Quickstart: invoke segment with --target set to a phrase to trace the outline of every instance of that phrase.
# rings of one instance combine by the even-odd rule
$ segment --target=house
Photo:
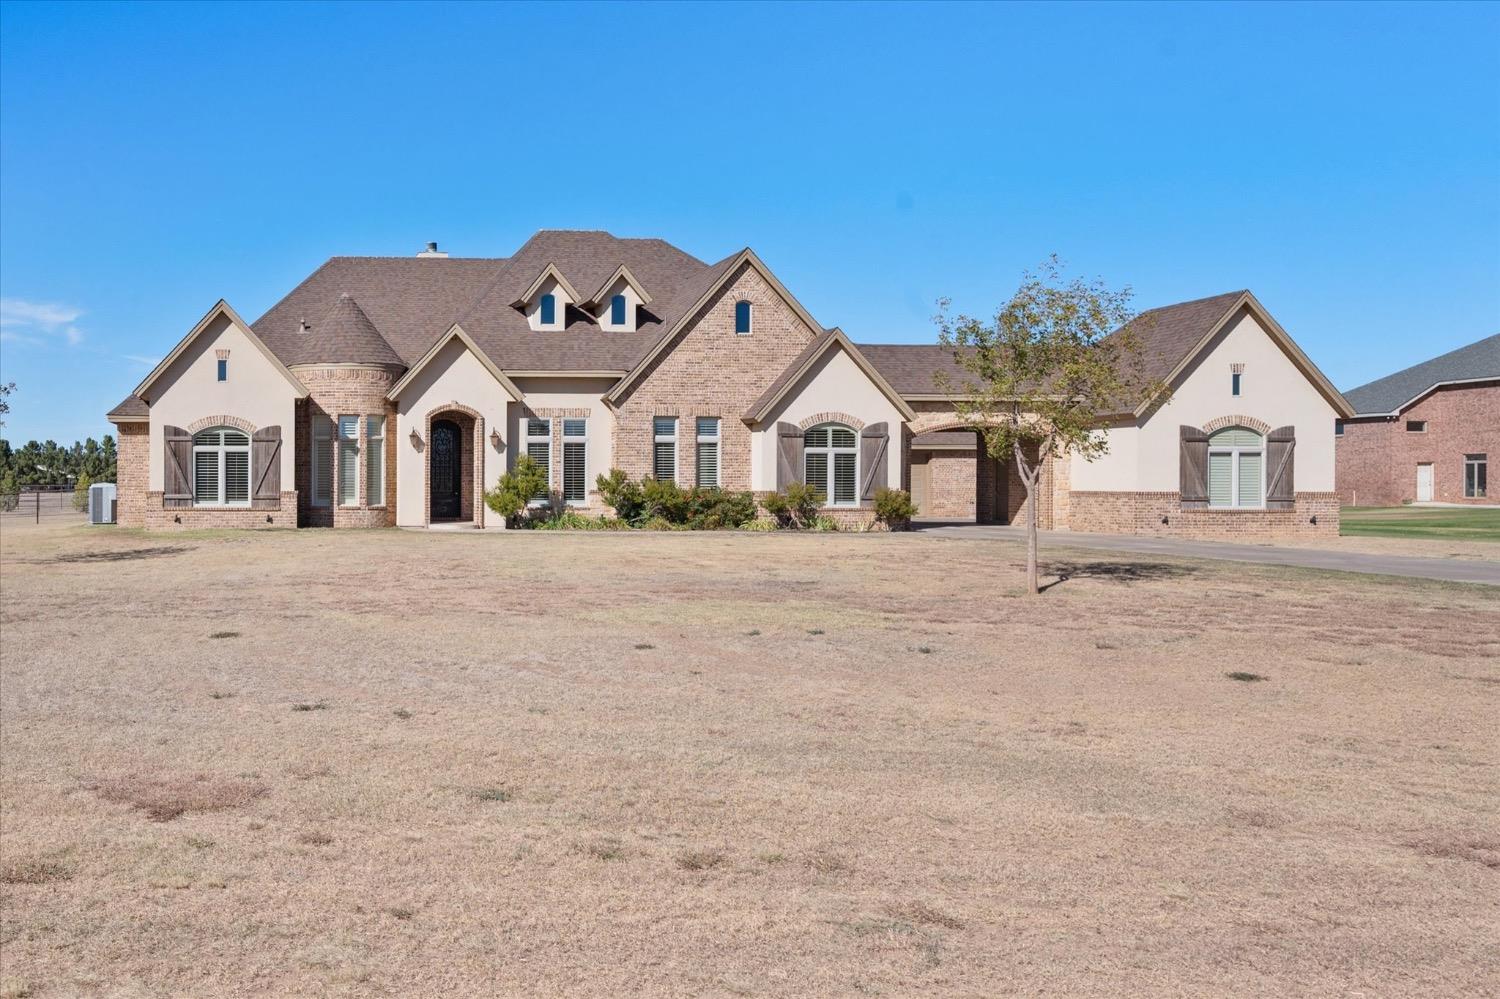
[[[1500,453],[1500,338],[1498,334],[1368,383],[1344,394],[1356,412],[1336,425],[1336,486],[1341,499],[1349,505],[1384,506],[1416,501],[1493,505],[1500,501],[1487,487],[1488,457]]]
[[[1023,516],[1025,497],[1007,463],[985,457],[935,377],[956,367],[951,353],[935,345],[857,345],[839,328],[822,326],[749,248],[708,264],[658,239],[622,239],[603,232],[541,231],[508,258],[451,258],[434,245],[410,258],[334,257],[252,324],[220,300],[109,416],[119,429],[119,521],[154,528],[298,526],[504,526],[481,499],[521,454],[546,467],[555,501],[592,513],[606,510],[594,482],[607,469],[761,494],[810,480],[828,497],[826,513],[851,526],[871,521],[874,492],[885,486],[913,489],[925,514],[1001,523]],[[1243,291],[1154,310],[1140,320],[1148,365],[1176,388],[1170,403],[1117,415],[1106,428],[1112,452],[1092,465],[1069,456],[1048,463],[1037,510],[1043,526],[1201,536],[1337,531],[1331,427],[1348,406],[1254,297]]]

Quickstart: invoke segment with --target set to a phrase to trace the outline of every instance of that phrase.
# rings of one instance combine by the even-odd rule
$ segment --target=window
[[[627,305],[625,296],[620,293],[611,297],[610,310],[610,323],[615,326],[622,326],[626,324],[626,317]]]
[[[659,481],[675,481],[677,464],[677,418],[668,416],[653,417],[653,475]]]
[[[716,488],[720,486],[720,420],[716,417],[698,417],[696,424],[696,479],[698,487],[711,487]]]
[[[1345,422],[1341,419],[1336,419],[1334,431],[1336,436],[1343,436],[1345,432]]]
[[[369,506],[381,506],[385,504],[384,460],[384,428],[385,418],[381,416],[367,416],[366,421],[366,501]]]
[[[1464,494],[1466,498],[1487,498],[1487,453],[1482,453],[1465,455],[1464,472]]]
[[[556,321],[556,296],[551,293],[541,296],[540,305],[540,324],[548,326],[554,325]]]
[[[234,429],[219,427],[200,432],[193,437],[193,484],[195,505],[212,506],[248,506],[250,502],[250,439],[246,433]]]
[[[572,504],[584,504],[587,500],[587,420],[581,418],[563,419],[563,471],[562,482],[564,502]]]
[[[548,485],[533,498],[533,502],[547,500],[550,487],[551,421],[545,418],[528,418],[526,422],[526,454],[539,466]]]
[[[1262,436],[1244,427],[1227,427],[1209,436],[1208,475],[1208,493],[1210,507],[1257,508],[1263,507],[1264,474],[1264,444]]]
[[[227,359],[219,359],[217,362],[217,381],[222,382],[227,381]]]
[[[313,417],[313,427],[311,457],[312,472],[311,476],[312,494],[311,505],[315,507],[325,507],[330,505],[332,490],[332,453],[333,423],[330,417],[319,415]]]
[[[1427,421],[1423,420],[1407,420],[1405,430],[1409,433],[1425,433],[1427,430]]]
[[[751,303],[747,301],[738,301],[735,305],[735,334],[746,335],[751,334]]]
[[[1241,396],[1242,373],[1238,372],[1233,372],[1231,376],[1231,394],[1234,396]]]
[[[848,506],[857,503],[857,454],[858,436],[850,427],[834,424],[821,424],[806,431],[804,438],[804,481],[813,486],[823,493],[831,505]]]
[[[359,416],[340,416],[338,422],[338,458],[339,504],[343,506],[358,506]]]

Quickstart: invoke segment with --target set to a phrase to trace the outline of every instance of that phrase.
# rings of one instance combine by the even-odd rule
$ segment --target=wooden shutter
[[[1293,509],[1295,501],[1294,473],[1295,426],[1285,426],[1274,430],[1268,435],[1266,453],[1267,463],[1266,508],[1271,509]]]
[[[776,489],[782,490],[792,483],[803,481],[804,470],[803,453],[803,432],[793,424],[783,422],[777,424],[777,466]]]
[[[883,422],[867,425],[861,432],[860,449],[860,460],[864,473],[860,496],[861,500],[872,500],[877,489],[884,488],[887,484],[887,453],[888,441],[887,424]]]
[[[253,509],[280,509],[281,478],[280,473],[281,462],[280,455],[282,444],[281,429],[278,425],[258,428],[252,435],[250,462],[252,490],[251,505]]]
[[[191,434],[179,427],[167,425],[163,427],[164,449],[163,506],[168,508],[177,507],[191,507],[193,503],[193,493],[191,469],[193,440]]]
[[[1183,508],[1204,507],[1208,506],[1208,435],[1200,428],[1184,425],[1180,425],[1180,501]]]

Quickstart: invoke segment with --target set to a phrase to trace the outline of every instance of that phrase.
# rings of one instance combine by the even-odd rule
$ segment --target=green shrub
[[[762,499],[762,504],[782,527],[809,528],[815,525],[819,510],[825,502],[825,495],[810,485],[803,483],[791,483],[782,491],[769,494]]]
[[[86,511],[88,507],[88,497],[91,481],[87,473],[80,473],[76,482],[73,499],[74,509],[80,512]]]
[[[718,529],[739,527],[756,519],[756,508],[753,496],[747,492],[729,492],[716,488],[682,488],[674,482],[646,477],[638,482],[631,480],[621,469],[611,469],[609,473],[597,476],[596,485],[603,500],[613,508],[620,521],[631,527],[655,529],[686,527],[693,529]]]
[[[740,527],[755,520],[757,513],[756,503],[752,494],[748,492],[730,492],[715,488],[705,488],[692,490],[689,502],[688,525],[694,529],[715,530]]]
[[[640,486],[642,497],[642,516],[646,519],[661,519],[673,525],[686,523],[690,506],[690,494],[670,480],[659,480],[649,477],[641,480]]]
[[[813,522],[812,527],[815,530],[821,532],[836,532],[840,530],[839,522],[833,516],[827,515],[818,515]]]
[[[8,512],[16,510],[19,505],[19,492],[20,488],[16,474],[13,469],[7,469],[0,477],[0,512]]]
[[[618,519],[606,517],[593,517],[572,509],[565,509],[552,516],[529,520],[526,526],[541,530],[567,531],[571,530],[592,531],[602,531],[619,530],[628,526]]]
[[[890,530],[903,530],[908,527],[917,510],[908,493],[902,489],[880,488],[875,492],[874,501],[876,519]]]
[[[528,455],[520,455],[511,471],[502,475],[494,488],[484,493],[484,500],[489,509],[506,518],[508,524],[514,525],[534,498],[547,495],[548,485],[546,471]]]

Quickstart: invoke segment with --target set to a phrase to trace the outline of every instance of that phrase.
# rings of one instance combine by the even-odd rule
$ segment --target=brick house
[[[1431,502],[1496,505],[1500,500],[1487,489],[1488,457],[1500,454],[1500,338],[1497,334],[1344,393],[1356,413],[1336,426],[1336,486],[1341,500],[1349,505],[1386,506],[1414,502]]]
[[[856,345],[839,328],[820,325],[749,248],[707,264],[658,239],[621,239],[604,232],[541,231],[508,258],[451,258],[434,246],[410,258],[332,257],[253,324],[221,300],[108,417],[120,430],[119,518],[122,524],[166,529],[198,527],[502,525],[481,496],[524,453],[547,467],[555,502],[591,512],[605,511],[594,480],[606,470],[764,494],[796,481],[813,481],[828,498],[826,512],[849,526],[871,521],[873,494],[884,485],[912,489],[926,516],[1002,523],[1023,516],[1025,496],[1009,463],[985,457],[935,378],[943,370],[962,380],[951,354],[934,345]],[[1337,531],[1332,428],[1348,406],[1249,292],[1235,292],[1151,311],[1141,321],[1149,368],[1174,386],[1170,403],[1117,416],[1099,431],[1110,437],[1110,454],[1091,464],[1066,455],[1045,468],[1037,515],[1045,527],[1205,536]]]

